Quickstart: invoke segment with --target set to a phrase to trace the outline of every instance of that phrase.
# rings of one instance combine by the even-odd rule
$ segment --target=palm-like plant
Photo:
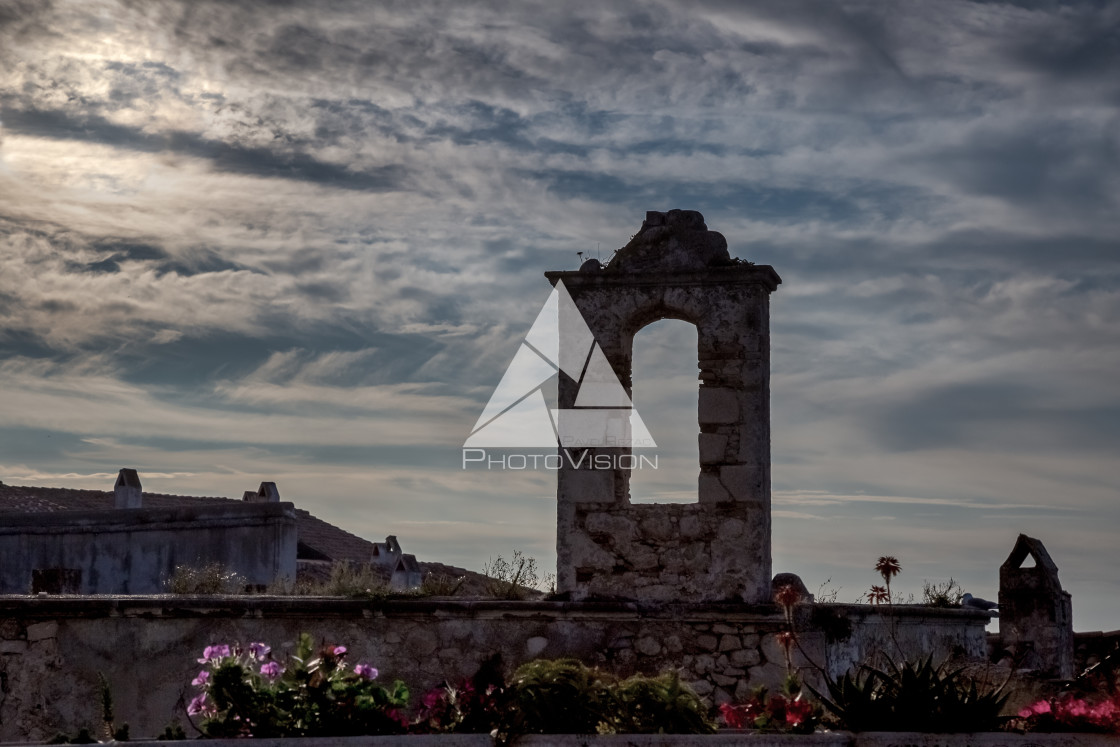
[[[875,570],[879,572],[885,581],[888,603],[891,603],[891,595],[890,591],[891,579],[900,573],[901,567],[897,558],[893,556],[880,556],[875,566]]]

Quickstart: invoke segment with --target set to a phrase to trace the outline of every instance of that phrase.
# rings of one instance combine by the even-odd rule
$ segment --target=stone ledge
[[[544,619],[563,617],[574,621],[582,618],[663,619],[678,622],[700,622],[718,618],[722,621],[761,624],[781,623],[785,618],[777,605],[753,605],[734,602],[706,602],[702,603],[601,601],[515,601],[491,599],[430,598],[369,600],[331,597],[244,595],[158,595],[0,595],[0,615],[27,617],[97,618],[102,617],[281,617],[315,615],[347,618],[352,617],[426,615],[462,615],[487,618],[534,617]],[[920,622],[932,619],[964,621],[989,619],[989,613],[978,610],[899,605],[889,610],[869,605],[824,603],[797,606],[799,616],[814,610],[838,612],[853,618],[874,618],[901,623]]]

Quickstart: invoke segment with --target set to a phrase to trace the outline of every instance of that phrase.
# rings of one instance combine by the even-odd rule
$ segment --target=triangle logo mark
[[[558,281],[492,395],[463,447],[534,448],[555,446],[574,447],[656,447],[655,443],[575,303],[561,281]],[[541,387],[561,371],[578,383],[575,407],[549,411]]]

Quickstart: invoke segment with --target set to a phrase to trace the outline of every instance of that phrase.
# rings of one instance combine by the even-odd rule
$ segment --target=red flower
[[[813,713],[813,708],[811,704],[802,700],[798,697],[787,704],[785,718],[786,724],[791,727],[797,727],[812,717]]]
[[[720,707],[721,716],[729,728],[739,729],[746,728],[744,725],[746,721],[746,709],[742,706],[736,706],[729,703],[722,703]]]
[[[778,588],[774,597],[776,602],[787,610],[801,601],[802,595],[794,585],[790,584],[786,584]]]

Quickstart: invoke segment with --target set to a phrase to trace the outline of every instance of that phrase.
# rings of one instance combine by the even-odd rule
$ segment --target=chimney
[[[280,502],[279,493],[275,482],[262,482],[258,490],[254,493],[250,491],[246,491],[243,496],[243,500],[247,502]]]
[[[114,488],[115,508],[140,508],[142,504],[142,488],[136,469],[121,468]]]

